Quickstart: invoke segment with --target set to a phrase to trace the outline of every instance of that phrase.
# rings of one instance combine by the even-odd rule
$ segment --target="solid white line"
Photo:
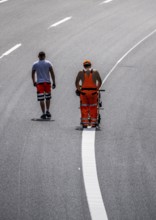
[[[7,1],[9,0],[1,0],[0,3],[2,3]]]
[[[52,28],[50,27],[55,27],[71,19],[73,17],[67,17],[55,23],[50,26],[49,27],[48,29]]]
[[[99,4],[100,5],[108,3],[114,1],[112,0],[105,0],[105,1]]]
[[[156,28],[155,30],[151,32],[151,33],[146,36],[141,40],[137,43],[123,55],[116,63],[106,76],[102,83],[101,88],[102,86],[106,81],[111,74],[116,68],[123,59],[137,47],[147,39],[155,33],[156,33]]]
[[[19,43],[21,44],[18,44],[13,47],[1,55],[0,58],[1,59],[5,56],[9,55],[9,54],[21,46],[23,44]]]
[[[84,182],[86,193],[87,198],[90,212],[92,219],[93,220],[108,220],[104,205],[100,189],[98,179],[96,166],[95,151],[95,146],[94,148],[95,142],[95,129],[93,128],[89,129],[84,129],[82,133],[82,165]]]

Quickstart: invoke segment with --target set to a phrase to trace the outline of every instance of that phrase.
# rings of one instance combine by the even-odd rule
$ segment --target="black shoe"
[[[46,117],[50,118],[51,117],[51,113],[48,111],[46,111]]]
[[[42,119],[46,119],[46,114],[43,114],[43,116],[42,114],[40,118]]]
[[[95,128],[97,127],[97,125],[93,125],[90,127]]]
[[[83,128],[87,128],[88,126],[87,125],[83,125]]]

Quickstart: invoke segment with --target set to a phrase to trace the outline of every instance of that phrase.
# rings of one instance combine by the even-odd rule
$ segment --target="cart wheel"
[[[99,113],[98,118],[98,124],[100,124],[101,119],[101,115]]]
[[[99,102],[99,107],[102,107],[102,101]]]

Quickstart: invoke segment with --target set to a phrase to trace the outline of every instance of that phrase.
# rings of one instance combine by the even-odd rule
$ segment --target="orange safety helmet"
[[[86,67],[90,67],[91,65],[91,61],[90,60],[86,60],[83,62],[83,66]]]

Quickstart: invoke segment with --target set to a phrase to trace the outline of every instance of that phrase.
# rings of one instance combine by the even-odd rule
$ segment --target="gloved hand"
[[[38,86],[37,85],[36,81],[35,83],[34,81],[34,87]]]
[[[77,89],[75,92],[77,96],[80,96],[80,91]]]
[[[55,89],[56,88],[56,84],[53,83],[52,88]]]

